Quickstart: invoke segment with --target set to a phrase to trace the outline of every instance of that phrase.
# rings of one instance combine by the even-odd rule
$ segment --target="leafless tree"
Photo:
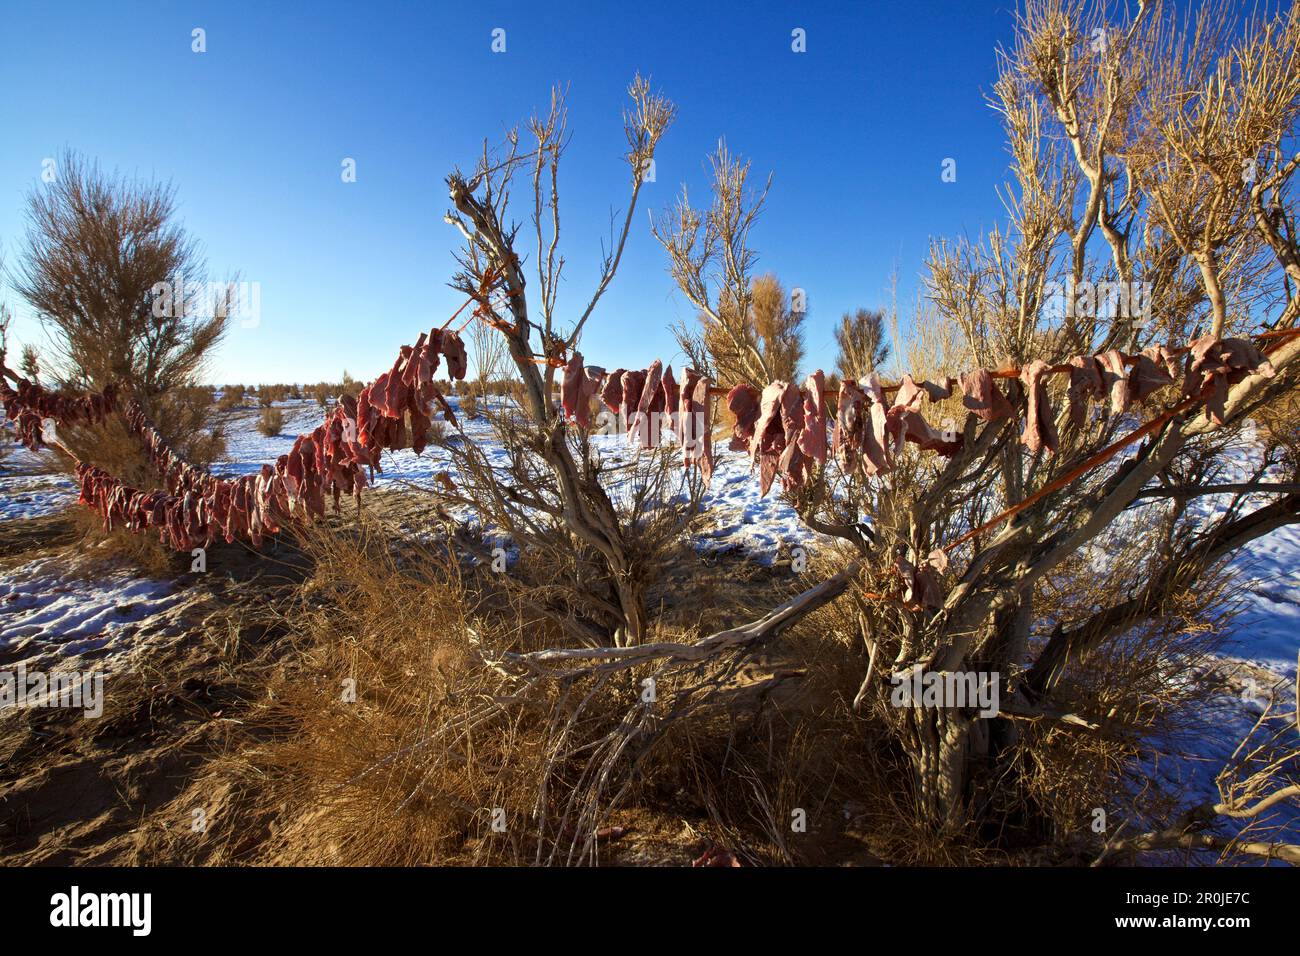
[[[712,200],[707,211],[692,207],[685,185],[673,209],[656,220],[651,230],[669,255],[670,270],[676,284],[698,312],[702,331],[693,330],[683,325],[674,330],[682,348],[699,368],[710,370],[724,386],[743,381],[771,381],[787,373],[789,344],[798,343],[798,325],[803,315],[791,313],[784,303],[784,293],[774,278],[756,279],[752,273],[758,257],[750,244],[750,233],[759,216],[771,183],[771,177],[759,191],[748,188],[750,164],[739,160],[721,140],[710,160]],[[756,303],[764,310],[761,316],[755,313]]]
[[[1271,329],[1289,328],[1296,316],[1295,243],[1287,191],[1298,160],[1283,157],[1277,145],[1293,136],[1300,83],[1297,12],[1252,21],[1235,37],[1221,9],[1203,9],[1186,31],[1156,4],[1126,9],[1066,0],[1030,0],[1019,20],[1015,45],[1003,53],[993,101],[1003,117],[1015,165],[1005,197],[1011,223],[979,241],[934,244],[925,282],[939,320],[961,331],[966,359],[987,368],[1027,362],[1243,331],[1262,318]],[[916,613],[880,602],[862,602],[863,639],[888,674],[917,666],[940,671],[993,671],[1009,677],[1014,698],[1002,717],[986,722],[954,710],[907,710],[893,715],[914,766],[922,810],[937,826],[962,826],[988,805],[973,798],[974,779],[987,773],[1013,787],[1020,719],[1057,720],[1081,702],[1070,669],[1133,631],[1180,619],[1194,626],[1200,584],[1233,553],[1276,528],[1300,521],[1294,474],[1278,484],[1265,478],[1281,460],[1271,444],[1249,481],[1223,488],[1221,459],[1248,418],[1294,387],[1300,344],[1290,339],[1269,355],[1278,376],[1251,375],[1232,389],[1222,426],[1197,407],[1155,421],[1149,437],[1118,468],[1087,471],[1057,490],[1048,489],[1141,420],[1105,414],[1076,429],[1059,420],[1061,447],[1055,456],[1025,453],[1007,423],[982,424],[956,406],[965,448],[951,459],[920,463],[908,479],[856,484],[848,494],[881,543],[867,587],[881,591],[899,552],[916,561],[1011,506],[1024,507],[1014,519],[952,549],[946,597],[934,613]],[[1150,284],[1148,314],[1078,307],[1077,289],[1103,283]],[[1115,559],[1128,531],[1120,517],[1144,507],[1146,546],[1140,567]],[[1227,508],[1209,517],[1187,503],[1206,494],[1226,494]],[[1083,592],[1110,596],[1061,614]],[[1068,290],[1071,308],[1053,307],[1052,285]],[[1085,721],[1107,733],[1107,713]]]
[[[512,483],[483,462],[466,464],[469,474],[481,474],[480,494],[523,540],[543,544],[560,532],[571,553],[590,556],[604,581],[588,590],[609,593],[608,608],[617,621],[617,641],[633,645],[641,641],[646,630],[645,589],[654,557],[638,553],[636,516],[621,512],[601,482],[584,439],[562,421],[554,395],[557,360],[571,353],[619,267],[648,168],[660,139],[673,120],[674,107],[638,75],[629,87],[631,105],[624,115],[630,195],[618,229],[603,252],[598,279],[589,299],[568,327],[558,325],[556,307],[564,259],[560,252],[559,168],[566,141],[566,111],[562,91],[554,91],[549,112],[528,123],[528,147],[522,146],[519,131],[511,131],[499,152],[485,150],[472,175],[454,171],[447,179],[452,206],[445,219],[459,230],[465,241],[454,286],[475,300],[481,318],[502,334],[521,384],[520,417],[511,424],[517,435],[513,478],[531,477]],[[519,226],[508,221],[511,190],[520,175],[530,178],[536,293],[528,294],[525,263],[519,252]],[[546,515],[547,527],[540,527],[532,514]]]

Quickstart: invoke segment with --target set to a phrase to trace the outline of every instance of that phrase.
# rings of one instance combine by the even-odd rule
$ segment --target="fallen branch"
[[[526,653],[505,652],[501,660],[549,677],[566,678],[580,674],[625,669],[653,661],[697,662],[713,658],[723,653],[764,643],[792,624],[841,595],[861,568],[860,562],[853,562],[838,573],[796,596],[756,621],[710,635],[694,642],[658,642],[625,647],[572,648],[548,649]],[[563,671],[552,671],[545,666],[577,662],[601,662],[594,665]]]

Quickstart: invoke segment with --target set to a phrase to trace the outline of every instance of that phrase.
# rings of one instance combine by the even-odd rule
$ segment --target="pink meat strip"
[[[706,485],[710,482],[713,469],[711,438],[709,380],[691,368],[684,370],[684,379],[680,389],[678,408],[678,422],[679,438],[683,446],[684,464],[688,468],[693,462],[698,465]]]
[[[863,466],[868,476],[886,473],[894,468],[887,431],[887,415],[888,409],[882,383],[877,373],[873,372],[859,381],[869,404],[866,409],[866,417],[863,424],[861,449]]]
[[[679,389],[671,365],[665,368],[661,379],[663,423],[675,436],[679,430],[676,423],[680,396]]]
[[[1014,415],[1014,409],[1005,397],[988,370],[979,369],[972,372],[960,374],[959,380],[963,393],[963,405],[983,421],[990,423]]]
[[[638,411],[645,382],[646,372],[642,370],[628,370],[623,373],[619,410],[624,426],[630,431],[633,425],[633,421]]]
[[[900,556],[895,563],[895,569],[904,581],[903,600],[905,604],[931,610],[942,606],[944,597],[941,580],[942,575],[949,565],[946,553],[940,549],[934,549],[919,566]]]
[[[1100,400],[1106,397],[1106,390],[1096,357],[1079,355],[1068,360],[1070,368],[1067,395],[1067,406],[1070,425],[1076,429],[1082,427],[1086,420],[1088,399]]]
[[[760,478],[760,496],[765,496],[770,488],[777,471],[778,462],[781,454],[785,449],[785,429],[782,419],[789,382],[777,381],[766,386],[761,395],[761,411],[750,442],[749,449],[752,462],[758,466]],[[793,396],[797,402],[797,389]]]
[[[1052,366],[1041,360],[1034,360],[1022,368],[1021,380],[1025,386],[1028,396],[1025,428],[1021,436],[1021,441],[1033,454],[1044,448],[1053,455],[1056,451],[1059,441],[1047,392],[1046,376]]]
[[[660,418],[664,405],[664,393],[661,386],[662,382],[663,366],[661,360],[655,359],[644,375],[644,380],[634,418],[629,424],[629,434],[633,434],[635,444],[642,449],[658,447],[660,439],[661,423]]]
[[[1223,424],[1226,413],[1225,405],[1229,387],[1242,381],[1255,371],[1269,378],[1275,375],[1275,369],[1251,342],[1234,338],[1220,340],[1207,336],[1193,342],[1188,355],[1183,387],[1183,396],[1192,397],[1210,389],[1206,407],[1206,416],[1217,424]]]
[[[576,422],[580,428],[588,428],[590,421],[590,399],[595,390],[584,366],[582,354],[575,351],[564,368],[561,386],[561,404],[565,417]]]
[[[1134,357],[1134,364],[1129,374],[1128,385],[1128,398],[1131,403],[1142,403],[1159,390],[1173,383],[1174,377],[1167,369],[1158,352],[1153,358],[1148,349]]]
[[[827,425],[826,406],[824,397],[825,379],[823,371],[819,369],[808,377],[803,388],[803,428],[798,437],[798,445],[801,452],[821,465],[825,464],[827,457]]]
[[[1112,349],[1096,357],[1101,370],[1103,385],[1109,394],[1112,414],[1121,414],[1129,409],[1130,395],[1128,379],[1129,373],[1124,354],[1117,350]]]
[[[841,387],[832,439],[832,452],[844,470],[851,473],[858,468],[862,444],[861,432],[865,421],[865,409],[868,402],[866,394],[852,380],[846,380]]]

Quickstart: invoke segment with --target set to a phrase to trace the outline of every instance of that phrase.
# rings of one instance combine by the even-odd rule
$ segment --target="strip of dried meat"
[[[1106,396],[1106,390],[1096,357],[1079,355],[1067,360],[1070,367],[1067,398],[1068,421],[1073,428],[1082,427],[1086,420],[1088,399],[1100,400]]]
[[[1044,448],[1053,455],[1059,443],[1053,414],[1047,392],[1046,376],[1052,366],[1041,360],[1033,360],[1022,368],[1021,379],[1025,386],[1028,396],[1025,428],[1021,436],[1021,441],[1033,454]]]
[[[644,378],[634,416],[629,422],[629,434],[632,440],[639,448],[646,449],[659,446],[661,426],[660,418],[664,407],[664,393],[661,387],[662,383],[663,366],[661,360],[656,359],[644,373]]]
[[[882,384],[877,373],[873,372],[860,380],[867,402],[861,436],[861,452],[864,469],[869,476],[885,473],[893,469],[893,457],[891,453],[887,434],[888,418],[888,409]]]
[[[749,448],[760,413],[760,394],[756,388],[746,383],[742,383],[732,388],[727,395],[726,401],[728,409],[734,418],[733,435],[729,444],[730,450],[745,450]]]
[[[1130,408],[1129,370],[1124,354],[1117,350],[1112,349],[1096,357],[1101,373],[1104,387],[1110,396],[1111,414],[1121,414]]]
[[[983,421],[989,423],[1013,416],[1014,409],[1006,398],[988,370],[979,369],[972,372],[960,374],[959,380],[963,393],[963,405]]]
[[[669,431],[676,435],[678,430],[676,419],[678,414],[679,398],[679,386],[676,382],[672,368],[670,364],[664,371],[661,380],[661,387],[663,394],[662,406],[663,412],[663,423]]]
[[[860,464],[861,449],[863,444],[862,433],[866,420],[867,396],[853,380],[846,380],[840,389],[835,423],[832,435],[832,451],[843,470],[848,473],[856,471]]]
[[[623,389],[622,380],[626,370],[619,368],[610,373],[604,380],[600,393],[601,400],[612,413],[619,414],[622,407],[623,397]]]
[[[802,391],[803,405],[803,427],[798,439],[799,449],[806,455],[821,465],[825,464],[827,457],[827,425],[826,406],[824,397],[825,379],[823,371],[819,369],[806,380]]]
[[[1270,378],[1276,373],[1272,365],[1252,343],[1241,339],[1217,339],[1208,335],[1191,343],[1183,386],[1183,394],[1187,397],[1199,396],[1207,391],[1206,416],[1217,424],[1224,424],[1226,412],[1225,406],[1229,388],[1256,372]]]
[[[697,464],[706,484],[710,483],[713,467],[711,437],[709,379],[701,375],[692,368],[686,368],[679,395],[677,428],[683,448],[684,464],[687,468],[693,463]]]

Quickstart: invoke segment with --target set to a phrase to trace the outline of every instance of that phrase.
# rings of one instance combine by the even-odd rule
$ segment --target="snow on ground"
[[[76,483],[66,475],[0,475],[0,520],[37,517],[61,511],[77,500]]]
[[[130,569],[111,570],[98,579],[88,579],[61,557],[47,557],[13,568],[0,578],[0,649],[6,668],[22,661],[30,670],[78,657],[106,658],[130,651],[132,640],[141,626],[184,600],[177,584],[143,578]]]
[[[6,444],[4,457],[0,459],[0,520],[37,517],[61,511],[77,499],[76,483],[66,474],[50,473],[51,464],[49,460],[22,447],[11,445],[12,435],[8,432],[0,437]]]

